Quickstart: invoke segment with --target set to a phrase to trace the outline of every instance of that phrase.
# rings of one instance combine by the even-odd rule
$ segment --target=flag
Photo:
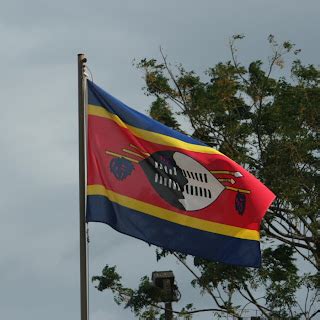
[[[259,267],[261,263],[259,227],[264,214],[276,196],[258,180],[243,168],[225,155],[195,139],[174,130],[134,110],[112,96],[92,82],[88,80],[88,136],[87,159],[87,209],[86,216],[87,222],[103,222],[120,232],[166,249],[229,264],[244,266]]]

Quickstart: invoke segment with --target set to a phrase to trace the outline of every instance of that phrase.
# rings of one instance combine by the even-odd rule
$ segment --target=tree
[[[188,120],[192,130],[191,135],[224,153],[250,171],[271,189],[278,197],[268,211],[262,224],[263,264],[261,269],[241,268],[195,258],[191,266],[184,255],[157,249],[158,260],[172,253],[195,276],[191,284],[212,297],[213,305],[208,307],[212,312],[220,310],[239,317],[250,303],[267,319],[315,319],[320,312],[316,304],[320,302],[320,171],[320,144],[319,140],[320,108],[320,70],[312,65],[304,66],[300,60],[292,61],[290,74],[286,74],[284,66],[285,58],[290,55],[295,56],[300,52],[291,42],[277,43],[272,34],[268,38],[272,53],[266,65],[260,60],[251,62],[247,68],[238,62],[235,43],[244,37],[236,34],[230,41],[231,61],[216,64],[201,77],[192,71],[188,71],[180,65],[172,67],[163,53],[161,63],[154,59],[142,59],[136,66],[144,72],[146,94],[156,97],[149,110],[152,117],[177,130],[181,130],[177,119]],[[117,302],[131,308],[142,319],[156,319],[160,313],[157,295],[147,277],[143,278],[137,290],[124,288],[114,267],[106,266],[101,276],[94,277],[98,290],[112,289]],[[179,315],[189,319],[197,311],[191,304],[182,309]],[[272,76],[275,67],[284,74],[278,77]],[[297,264],[307,265],[310,272],[304,272]],[[244,302],[242,306],[235,305],[240,296]]]

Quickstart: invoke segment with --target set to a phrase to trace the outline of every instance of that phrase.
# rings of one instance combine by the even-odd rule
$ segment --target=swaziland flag
[[[244,266],[259,267],[261,263],[259,227],[264,214],[276,196],[252,175],[224,154],[188,136],[173,130],[127,106],[107,93],[92,82],[88,80],[88,137],[87,160],[87,222],[103,222],[120,232],[166,249],[225,263]]]

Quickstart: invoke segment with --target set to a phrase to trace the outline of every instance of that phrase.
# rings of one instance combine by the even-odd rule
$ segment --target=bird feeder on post
[[[180,297],[180,293],[176,284],[175,285],[175,280],[174,275],[172,271],[156,271],[152,273],[152,281],[153,285],[161,290],[161,297],[159,302],[164,302],[165,304],[165,319],[168,320],[172,320],[173,318],[172,306],[172,302],[176,302],[179,301]]]

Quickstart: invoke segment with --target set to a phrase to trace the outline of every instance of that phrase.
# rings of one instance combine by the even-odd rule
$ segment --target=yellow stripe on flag
[[[91,115],[109,119],[113,121],[118,125],[129,130],[134,135],[137,137],[150,142],[167,146],[180,148],[181,149],[202,153],[211,154],[218,154],[223,155],[219,151],[207,146],[203,146],[185,142],[175,138],[162,134],[153,132],[146,130],[137,128],[133,126],[129,125],[124,122],[116,115],[107,111],[105,108],[93,105],[88,105],[88,114]]]
[[[87,195],[94,195],[103,196],[107,198],[111,201],[120,205],[139,212],[174,223],[184,226],[200,230],[218,234],[242,239],[259,241],[260,235],[258,231],[218,223],[193,217],[182,214],[159,207],[115,192],[106,188],[102,185],[88,185],[87,190]]]

